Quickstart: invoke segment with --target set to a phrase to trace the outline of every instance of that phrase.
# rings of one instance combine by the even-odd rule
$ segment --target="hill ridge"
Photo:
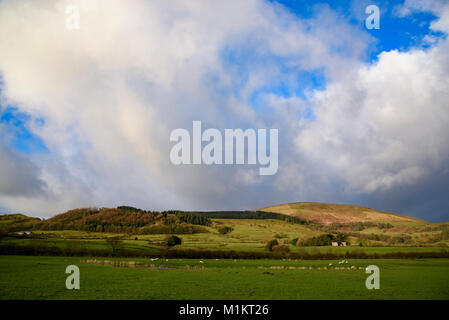
[[[280,204],[264,207],[256,210],[266,211],[284,214],[313,222],[326,224],[337,223],[366,222],[412,222],[427,223],[426,221],[418,218],[412,217],[390,212],[378,210],[362,206],[349,204],[338,204],[315,202],[292,202],[288,203]]]

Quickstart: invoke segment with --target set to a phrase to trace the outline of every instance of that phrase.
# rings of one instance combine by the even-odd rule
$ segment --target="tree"
[[[271,240],[269,241],[268,241],[265,247],[266,250],[268,251],[272,251],[274,246],[280,245],[279,244],[277,240]]]
[[[170,247],[177,245],[183,244],[181,238],[178,237],[174,235],[170,235],[172,236],[168,236],[165,240],[166,245]]]
[[[335,237],[335,241],[340,242],[346,241],[346,235],[342,233],[338,232],[336,236]]]
[[[299,245],[306,246],[326,246],[331,245],[331,243],[334,239],[333,235],[329,234],[323,234],[318,236],[310,238],[300,243],[302,244]]]
[[[225,234],[229,233],[233,231],[233,228],[228,226],[223,226],[225,227],[222,227],[218,229],[219,233],[224,234]]]
[[[110,237],[106,239],[107,244],[111,246],[113,256],[114,255],[116,255],[121,248],[122,244],[122,241],[117,237]]]

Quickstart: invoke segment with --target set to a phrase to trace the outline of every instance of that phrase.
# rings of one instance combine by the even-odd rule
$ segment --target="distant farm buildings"
[[[30,231],[20,231],[16,233],[21,236],[26,235],[30,235],[34,234]]]
[[[347,246],[347,243],[343,241],[344,242],[332,242],[332,246],[334,247],[335,245],[335,247],[340,246],[345,246],[343,247]]]

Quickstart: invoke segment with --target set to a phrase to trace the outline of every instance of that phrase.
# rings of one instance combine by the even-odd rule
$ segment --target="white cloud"
[[[228,174],[228,170],[206,170],[195,167],[174,168],[169,161],[169,132],[176,127],[190,127],[192,120],[200,119],[210,127],[271,126],[247,103],[252,93],[262,87],[273,84],[282,65],[258,63],[250,64],[245,75],[239,69],[227,70],[221,55],[224,48],[239,50],[249,46],[256,59],[273,58],[282,59],[292,68],[324,68],[336,76],[351,59],[356,60],[363,50],[366,37],[342,23],[337,28],[338,38],[328,31],[328,23],[342,22],[338,16],[326,8],[318,12],[319,18],[301,21],[279,6],[263,1],[197,1],[193,2],[177,1],[96,1],[94,6],[81,1],[0,1],[0,71],[5,82],[2,92],[7,102],[18,106],[20,111],[45,120],[43,128],[33,128],[50,150],[50,154],[31,157],[41,171],[40,177],[48,186],[48,198],[16,199],[0,195],[0,204],[49,216],[73,205],[111,205],[125,202],[155,209],[167,207],[200,208],[225,203],[227,190],[233,191],[236,183],[256,185],[262,182],[250,175]],[[65,28],[66,7],[68,3],[80,6],[80,29],[70,31]],[[331,53],[337,48],[347,48],[349,43],[356,49],[340,54]],[[220,191],[210,187],[211,181],[221,181]],[[241,204],[249,200],[242,197]],[[215,197],[215,203],[207,202]]]
[[[435,31],[449,32],[449,7],[446,0],[405,0],[404,4],[396,6],[395,14],[400,17],[407,17],[411,15],[415,12],[431,12],[439,18],[437,20],[432,22],[429,28]]]
[[[448,81],[447,40],[439,41],[428,51],[384,52],[376,65],[366,66],[360,62],[372,40],[368,34],[348,24],[344,18],[325,6],[317,7],[312,19],[300,19],[277,4],[264,1],[138,1],[98,0],[90,7],[91,1],[0,1],[0,73],[4,81],[2,97],[30,116],[45,119],[45,126],[31,128],[44,142],[50,151],[46,154],[33,155],[28,159],[36,169],[33,178],[45,185],[45,192],[26,197],[0,191],[0,204],[11,209],[47,216],[75,207],[94,205],[107,206],[126,204],[152,209],[172,208],[189,209],[251,209],[283,201],[337,199],[340,191],[335,186],[349,192],[370,194],[416,183],[441,169],[448,160]],[[175,167],[169,161],[169,132],[178,127],[190,128],[193,120],[201,120],[204,127],[227,128],[279,128],[279,173],[274,177],[258,177],[243,167]],[[285,98],[269,92],[262,97],[266,106],[261,110],[251,104],[251,96],[261,90],[282,85],[295,89],[297,71],[323,70],[329,83],[324,91],[308,92],[306,98],[297,97]],[[65,6],[69,3],[80,4],[81,29],[70,31],[65,28]],[[431,25],[436,30],[446,30],[447,6],[443,6],[439,20]],[[303,117],[312,110],[314,122]],[[409,10],[431,10],[408,5]]]
[[[449,161],[449,114],[448,110],[449,94],[449,58],[448,54],[449,42],[445,39],[437,46],[427,51],[415,50],[408,52],[391,51],[382,53],[376,64],[355,70],[346,78],[331,84],[326,91],[317,93],[313,100],[316,121],[311,122],[297,135],[296,142],[300,152],[317,163],[324,173],[345,182],[349,192],[370,193],[381,190],[389,190],[399,186],[418,184],[426,176],[443,170]]]

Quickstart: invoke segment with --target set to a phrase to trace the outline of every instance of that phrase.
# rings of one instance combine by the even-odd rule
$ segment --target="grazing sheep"
[[[332,263],[331,264],[330,262],[328,266],[330,267],[334,265]]]
[[[201,264],[205,263],[204,262],[200,260],[199,263]]]
[[[355,266],[351,266],[352,271],[353,270],[357,268]]]

